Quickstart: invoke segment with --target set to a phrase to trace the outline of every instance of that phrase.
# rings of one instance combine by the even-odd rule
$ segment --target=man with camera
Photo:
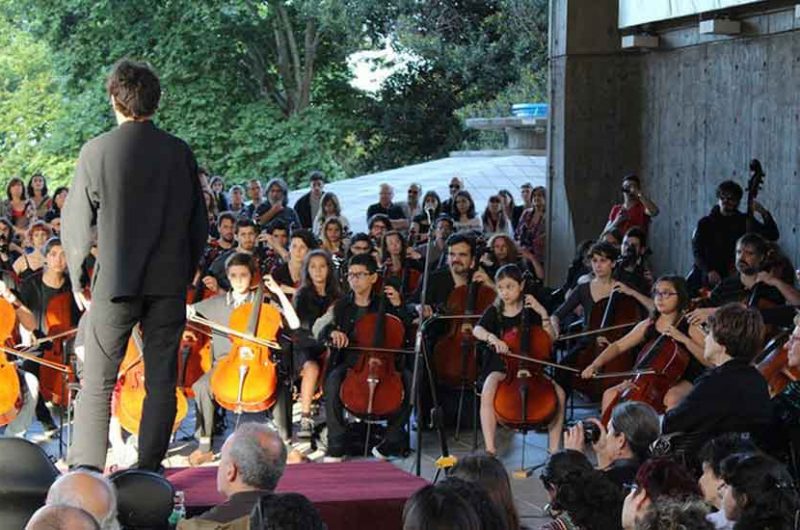
[[[570,426],[564,436],[564,448],[586,453],[588,447],[592,447],[597,459],[597,469],[601,470],[609,479],[620,487],[628,483],[633,482],[639,467],[649,456],[649,447],[660,435],[659,417],[655,410],[647,404],[632,401],[621,403],[614,408],[607,428],[597,419],[591,418]]]
[[[614,205],[610,212],[607,224],[602,232],[615,228],[624,235],[631,227],[638,226],[647,233],[649,227],[650,219],[658,215],[659,209],[655,203],[641,191],[641,182],[638,176],[634,174],[625,175],[622,183],[623,203]]]

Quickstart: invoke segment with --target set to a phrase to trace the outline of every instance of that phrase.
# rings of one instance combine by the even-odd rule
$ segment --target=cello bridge
[[[247,361],[251,361],[256,357],[252,349],[248,347],[240,347],[238,353],[240,359]]]
[[[517,375],[516,375],[518,379],[531,377],[531,373],[526,369],[520,369],[517,371]]]

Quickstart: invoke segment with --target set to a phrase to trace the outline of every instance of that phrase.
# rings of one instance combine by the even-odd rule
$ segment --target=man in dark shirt
[[[255,220],[256,212],[264,203],[262,185],[260,180],[256,179],[251,179],[248,183],[247,187],[249,200],[242,210],[240,216],[247,219]]]
[[[377,214],[383,214],[387,216],[391,223],[390,229],[401,231],[407,230],[409,226],[409,222],[400,206],[393,203],[394,193],[393,187],[387,183],[380,184],[379,202],[369,206],[366,217],[368,222]]]
[[[197,517],[202,520],[226,523],[250,514],[262,496],[269,495],[273,493],[285,469],[287,458],[287,449],[277,432],[260,423],[250,422],[241,425],[224,443],[217,473],[217,489],[227,500]]]
[[[449,196],[446,200],[442,202],[440,212],[455,218],[456,217],[455,213],[454,202],[455,195],[464,188],[464,182],[458,176],[453,176],[449,184]]]
[[[214,260],[208,267],[207,274],[203,279],[205,286],[212,292],[226,291],[230,290],[230,284],[227,277],[225,264],[227,259],[231,256],[236,253],[254,254],[256,248],[257,232],[257,227],[253,221],[246,219],[241,219],[236,222],[236,237],[237,243],[236,247],[227,250],[218,254]]]
[[[74,180],[62,212],[62,235],[76,300],[88,305],[79,288],[82,267],[94,241],[93,227],[96,223],[98,255],[93,276],[91,317],[86,338],[83,380],[75,414],[75,432],[69,456],[70,464],[104,469],[107,453],[111,395],[133,326],[140,321],[144,337],[144,361],[147,389],[139,434],[139,467],[157,471],[167,450],[176,412],[177,352],[185,322],[185,294],[207,242],[208,218],[194,155],[185,142],[157,128],[153,121],[162,90],[157,75],[146,65],[123,59],[115,65],[106,85],[119,127],[87,142],[81,150]]]
[[[694,292],[702,286],[714,287],[735,270],[734,252],[737,240],[748,231],[748,223],[751,231],[760,234],[767,240],[776,241],[779,237],[778,227],[769,211],[755,200],[753,204],[754,212],[761,214],[763,223],[738,210],[743,194],[742,187],[732,181],[724,181],[717,188],[716,192],[718,203],[709,214],[699,221],[692,237],[692,245],[695,263],[689,279],[690,287]]]
[[[736,302],[719,308],[708,320],[709,331],[706,337],[704,358],[715,367],[696,380],[693,390],[675,407],[665,413],[662,425],[663,432],[706,433],[708,437],[727,432],[747,432],[758,431],[772,422],[773,410],[766,381],[751,363],[761,347],[764,326],[761,316],[756,310],[743,307]]]
[[[294,208],[302,228],[313,229],[313,221],[317,216],[320,206],[320,202],[324,191],[325,175],[320,171],[314,171],[309,174],[310,191],[299,198],[295,203]]]

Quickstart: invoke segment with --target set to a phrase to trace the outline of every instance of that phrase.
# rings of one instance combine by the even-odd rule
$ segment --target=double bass
[[[138,324],[133,330],[129,339],[125,355],[120,367],[117,381],[112,396],[112,411],[126,431],[132,434],[138,434],[142,417],[144,401],[147,393],[145,383],[145,369],[143,357],[143,341]],[[173,426],[173,432],[177,429],[188,413],[188,404],[185,396],[180,390],[176,389],[177,408],[175,420]]]
[[[504,360],[506,365],[506,378],[498,385],[493,404],[498,421],[509,428],[524,431],[550,423],[558,410],[558,399],[554,384],[543,372],[543,364],[523,360],[525,357],[541,361],[549,361],[552,350],[552,339],[541,326],[531,324],[529,312],[523,305],[521,327],[506,330],[501,338],[509,347],[514,356],[506,356]]]
[[[611,344],[626,334],[625,325],[634,324],[642,319],[642,308],[634,298],[612,290],[608,297],[600,300],[593,305],[591,313],[587,316],[589,324],[587,330],[598,330],[608,328],[615,328],[608,331],[603,334]],[[584,380],[579,378],[572,384],[574,388],[594,400],[600,400],[605,390],[624,381],[625,377]],[[594,338],[578,352],[575,363],[575,367],[582,371],[592,363],[603,350]],[[608,363],[605,367],[608,372],[629,372],[634,364],[634,351],[629,351],[618,356]],[[618,264],[614,272],[620,269]]]
[[[228,354],[217,363],[212,373],[210,382],[212,394],[219,405],[237,414],[244,412],[262,412],[272,407],[276,403],[278,386],[277,368],[271,356],[270,348],[261,340],[274,341],[281,325],[281,313],[270,305],[264,303],[264,290],[259,286],[252,302],[245,303],[234,309],[229,320],[229,328],[241,333],[230,334],[232,346]]]
[[[633,370],[637,373],[632,380],[629,387],[620,392],[602,413],[601,423],[607,425],[614,407],[619,403],[627,401],[636,401],[646,403],[652,407],[660,414],[664,413],[665,409],[663,402],[665,396],[671,387],[678,383],[689,365],[691,355],[682,344],[667,335],[661,334],[646,344],[638,356]],[[675,324],[676,328],[685,317],[685,312]]]

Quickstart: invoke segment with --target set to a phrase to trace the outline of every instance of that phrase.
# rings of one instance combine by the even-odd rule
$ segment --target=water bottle
[[[169,519],[169,525],[173,528],[182,520],[186,518],[185,497],[183,491],[176,491],[174,497],[173,511]]]

